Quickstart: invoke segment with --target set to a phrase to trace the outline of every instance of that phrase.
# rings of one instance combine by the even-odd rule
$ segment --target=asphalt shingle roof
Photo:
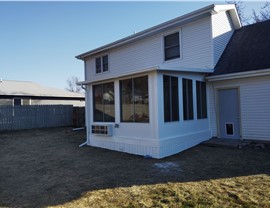
[[[210,75],[219,75],[232,73],[250,71],[255,70],[270,69],[270,20],[266,21],[262,22],[242,27],[242,28],[235,31],[230,40],[222,55],[215,68],[215,72]]]

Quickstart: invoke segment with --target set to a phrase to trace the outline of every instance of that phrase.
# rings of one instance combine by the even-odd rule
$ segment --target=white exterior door
[[[219,137],[221,138],[240,139],[240,121],[239,102],[238,89],[236,88],[232,88],[234,89],[226,89],[218,90],[218,97],[219,117]]]

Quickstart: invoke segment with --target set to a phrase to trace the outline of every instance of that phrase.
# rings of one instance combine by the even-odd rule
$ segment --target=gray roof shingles
[[[255,70],[270,69],[270,20],[246,26],[239,29],[235,31],[223,53],[216,66],[214,73],[211,74],[211,76],[216,75],[220,75],[232,73],[251,71]]]

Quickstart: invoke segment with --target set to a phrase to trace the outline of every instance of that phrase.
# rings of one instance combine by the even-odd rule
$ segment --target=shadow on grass
[[[43,207],[63,204],[72,200],[78,199],[81,195],[88,191],[120,187],[129,187],[135,185],[142,185],[172,182],[186,182],[242,176],[258,174],[270,174],[270,151],[269,147],[259,150],[252,148],[245,148],[241,149],[221,147],[210,147],[201,145],[178,154],[161,160],[151,159],[146,159],[142,157],[103,149],[86,146],[78,149],[78,145],[84,142],[85,138],[84,132],[73,132],[68,128],[56,128],[58,129],[32,130],[0,133],[0,207]],[[166,169],[162,164],[173,164]]]

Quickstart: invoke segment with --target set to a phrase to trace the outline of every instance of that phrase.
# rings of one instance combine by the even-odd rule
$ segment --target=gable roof
[[[221,75],[240,72],[247,72],[257,70],[270,69],[270,20],[258,23],[242,27],[241,29],[235,31],[223,53],[216,66],[215,67],[215,71],[209,76]]]
[[[234,4],[218,5],[213,4],[208,6],[207,6],[197,10],[181,16],[173,19],[169,21],[163,23],[142,31],[135,34],[119,40],[103,46],[89,51],[76,56],[77,59],[79,59],[83,60],[88,57],[104,51],[107,50],[125,45],[148,37],[165,31],[173,28],[179,26],[183,25],[188,23],[219,12],[223,11],[227,11],[230,13],[233,25],[234,25],[235,29],[237,29],[241,27],[241,23],[240,21]]]
[[[84,95],[79,93],[69,92],[69,91],[52,88],[43,86],[36,83],[31,82],[27,81],[17,81],[7,80],[3,80],[1,81],[0,82],[0,97],[12,97],[16,96],[21,97],[39,97],[39,98],[43,97],[49,98],[47,97],[54,98],[60,98],[72,100],[72,99],[76,100],[80,99],[84,99]]]

